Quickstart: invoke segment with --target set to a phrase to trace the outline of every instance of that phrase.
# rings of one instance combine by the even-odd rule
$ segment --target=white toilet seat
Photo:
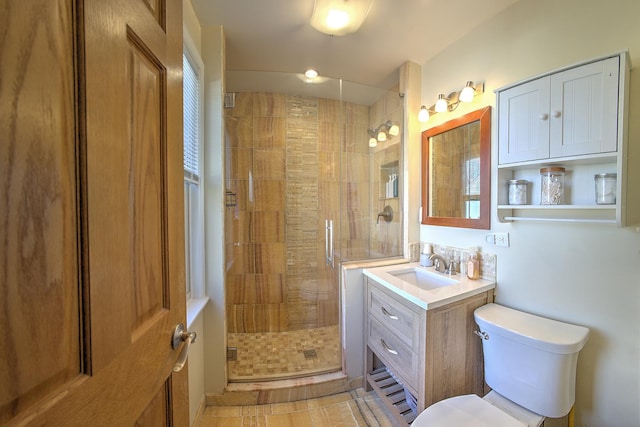
[[[412,427],[444,427],[448,426],[457,427],[527,427],[527,424],[515,418],[499,409],[490,403],[474,394],[458,396],[443,400],[432,405],[419,414],[412,424]]]

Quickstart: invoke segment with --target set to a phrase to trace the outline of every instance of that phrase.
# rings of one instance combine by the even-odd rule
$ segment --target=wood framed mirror
[[[491,107],[488,106],[429,129],[422,131],[422,224],[481,229],[490,229],[490,197]]]

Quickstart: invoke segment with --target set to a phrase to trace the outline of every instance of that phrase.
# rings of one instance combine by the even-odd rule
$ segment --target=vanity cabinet
[[[626,161],[626,127],[629,67],[625,52],[552,72],[533,79],[497,90],[498,124],[498,215],[499,221],[534,220],[601,222],[615,223],[621,226],[625,224],[624,202],[627,178]],[[565,205],[540,205],[540,167],[559,166],[566,168]],[[612,205],[597,205],[595,201],[594,175],[598,173],[617,173],[617,202]],[[526,205],[508,205],[508,180],[523,179],[529,181],[529,199]]]
[[[474,309],[493,301],[493,289],[436,308],[425,310],[368,277],[367,281],[366,346],[365,364],[366,380],[365,387],[367,391],[374,389],[396,417],[396,421],[409,424],[425,408],[440,400],[457,395],[475,393],[481,396],[485,394],[481,342],[472,332],[477,329],[473,316]],[[411,410],[408,401],[414,398],[417,413]]]

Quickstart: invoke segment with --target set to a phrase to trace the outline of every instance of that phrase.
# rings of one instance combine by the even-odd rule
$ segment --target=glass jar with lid
[[[541,196],[540,205],[557,205],[564,204],[564,187],[565,167],[546,167],[540,169],[541,181]]]
[[[616,202],[616,187],[617,173],[599,173],[594,176],[595,184],[595,198],[596,204],[600,205],[615,204]]]
[[[511,205],[526,205],[528,197],[528,181],[519,179],[513,179],[508,181],[508,203]]]

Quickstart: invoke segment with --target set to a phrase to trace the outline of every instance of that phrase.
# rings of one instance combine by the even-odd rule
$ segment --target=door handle
[[[326,246],[325,251],[326,261],[326,265],[329,265],[334,270],[334,253],[333,230],[333,220],[325,219],[325,236]]]
[[[173,372],[178,372],[183,369],[183,368],[186,363],[189,349],[191,344],[195,342],[196,338],[196,332],[188,332],[182,322],[175,327],[172,339],[172,349],[177,349],[183,341],[185,344],[182,349],[178,358],[173,368]]]

